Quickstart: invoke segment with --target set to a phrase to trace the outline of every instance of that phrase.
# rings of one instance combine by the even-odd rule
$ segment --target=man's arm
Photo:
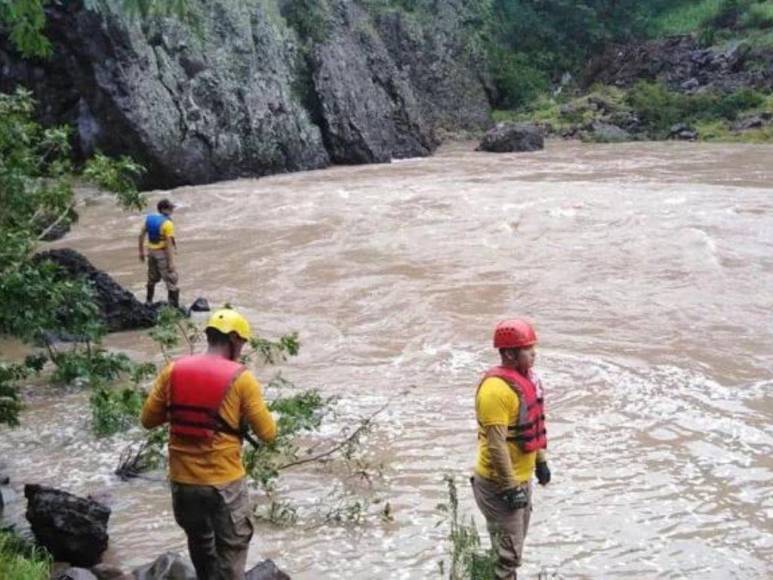
[[[240,412],[242,417],[245,418],[255,434],[262,440],[266,442],[271,442],[276,438],[277,430],[276,424],[273,417],[267,407],[262,395],[262,390],[260,385],[250,371],[244,371],[238,380],[240,391]]]
[[[167,419],[168,388],[172,365],[171,363],[159,374],[155,381],[151,391],[143,406],[141,417],[141,424],[147,429],[151,429],[165,423]]]
[[[511,460],[507,445],[507,425],[492,425],[485,428],[488,446],[491,462],[495,475],[495,479],[500,489],[504,490],[515,487],[519,484],[515,479]]]
[[[144,262],[145,260],[144,241],[146,233],[146,226],[144,223],[138,238],[138,248],[139,258],[141,262]]]

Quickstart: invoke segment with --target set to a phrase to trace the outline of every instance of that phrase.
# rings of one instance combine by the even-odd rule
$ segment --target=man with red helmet
[[[522,562],[523,548],[532,508],[531,481],[534,472],[541,486],[549,483],[551,475],[546,458],[547,439],[541,381],[532,370],[535,359],[536,332],[529,323],[519,318],[501,321],[495,329],[493,341],[501,356],[501,365],[493,367],[486,372],[477,389],[475,402],[478,425],[478,455],[472,483],[476,503],[485,517],[496,555],[495,575],[497,579],[516,580],[516,570]]]

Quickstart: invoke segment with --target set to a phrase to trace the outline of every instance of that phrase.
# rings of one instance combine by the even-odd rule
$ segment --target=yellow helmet
[[[206,328],[213,328],[225,334],[232,332],[236,332],[245,341],[251,339],[251,330],[248,321],[236,311],[229,308],[224,308],[215,311],[211,316],[207,324]]]

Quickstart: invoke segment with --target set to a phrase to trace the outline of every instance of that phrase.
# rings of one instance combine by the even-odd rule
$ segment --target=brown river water
[[[480,373],[497,358],[489,342],[494,323],[505,316],[522,315],[534,320],[541,340],[537,363],[547,388],[553,483],[538,490],[522,575],[533,579],[542,570],[568,578],[771,578],[773,567],[773,147],[666,143],[611,145],[550,143],[544,152],[522,155],[477,154],[468,142],[443,147],[434,157],[229,182],[174,190],[183,302],[198,296],[240,307],[264,337],[299,330],[302,354],[278,369],[297,384],[340,397],[321,432],[322,440],[394,397],[367,441],[368,459],[384,466],[370,486],[350,478],[340,487],[340,465],[312,466],[282,473],[278,496],[299,506],[300,522],[290,528],[258,524],[248,564],[269,556],[296,578],[437,578],[448,529],[435,505],[448,499],[443,474],[456,475],[462,510],[483,527],[466,481],[475,457],[474,389]],[[9,465],[18,497],[6,510],[6,518],[23,520],[22,483],[36,481],[81,493],[106,492],[113,509],[109,559],[128,567],[145,563],[166,549],[184,551],[184,537],[173,521],[167,485],[161,481],[120,482],[112,473],[128,435],[96,442],[88,433],[87,395],[76,391],[43,389],[32,392],[21,428],[0,431],[0,458]],[[85,207],[77,228],[56,245],[74,247],[141,296],[145,274],[134,249],[142,215],[123,213],[106,199]],[[371,515],[360,525],[319,524],[328,494],[342,489],[363,491],[372,501],[372,515],[389,501],[394,522]],[[142,358],[158,357],[143,332],[112,335],[107,342]],[[265,382],[276,369],[257,372]],[[18,348],[4,342],[6,356]]]

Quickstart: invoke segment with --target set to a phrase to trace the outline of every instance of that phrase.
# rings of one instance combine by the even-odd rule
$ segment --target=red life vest
[[[515,442],[523,452],[532,452],[547,447],[547,437],[545,425],[544,400],[531,376],[527,377],[512,369],[496,366],[487,371],[480,383],[479,388],[487,378],[495,377],[504,380],[516,394],[520,401],[518,418],[516,424],[508,427],[508,435],[507,440]]]
[[[172,434],[197,438],[210,439],[216,431],[237,435],[241,435],[239,430],[227,424],[220,415],[219,411],[225,397],[235,380],[246,368],[242,365],[231,361],[222,357],[204,354],[185,357],[176,361],[172,368],[170,383],[170,400],[167,408]]]

